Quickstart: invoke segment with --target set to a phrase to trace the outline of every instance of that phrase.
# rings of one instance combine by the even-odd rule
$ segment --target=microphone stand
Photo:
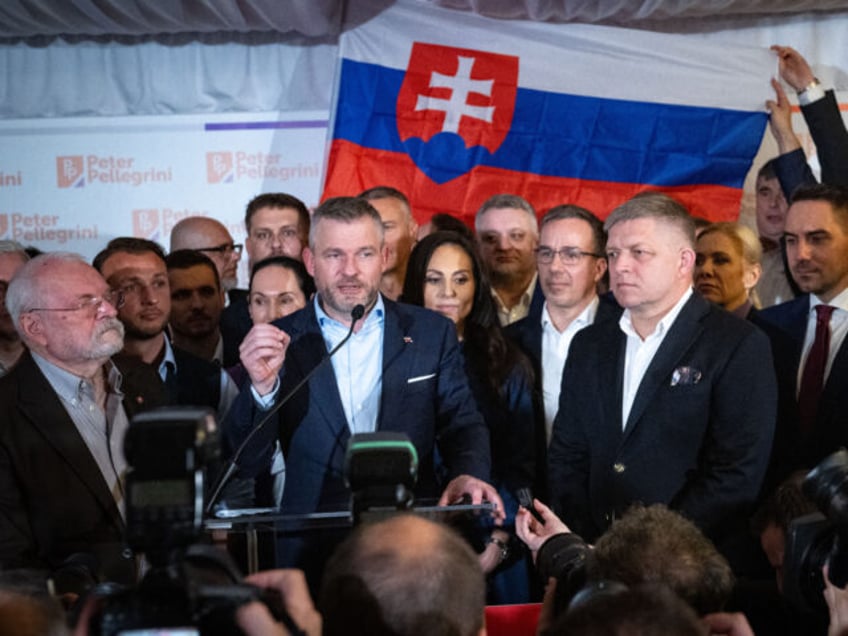
[[[250,432],[240,445],[227,463],[225,470],[217,481],[205,509],[205,514],[209,516],[223,489],[229,482],[235,472],[239,467],[238,462],[249,443],[254,437],[278,412],[321,367],[352,337],[356,323],[363,317],[365,310],[364,304],[357,304],[351,311],[351,323],[349,331],[339,343],[280,400]]]

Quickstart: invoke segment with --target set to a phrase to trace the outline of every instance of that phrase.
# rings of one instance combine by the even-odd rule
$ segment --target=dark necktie
[[[801,430],[807,432],[811,431],[815,422],[819,399],[822,392],[830,342],[830,318],[835,307],[827,305],[817,305],[815,308],[817,316],[814,342],[811,348],[802,374],[798,400]]]

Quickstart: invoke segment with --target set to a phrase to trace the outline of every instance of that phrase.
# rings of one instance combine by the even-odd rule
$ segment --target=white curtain
[[[194,29],[195,33],[126,36],[42,36],[0,40],[0,119],[274,111],[329,110],[332,98],[337,58],[337,37],[340,21],[353,24],[374,15],[393,0],[350,0],[351,6],[343,9],[344,0],[179,0],[166,3],[138,0],[3,0],[0,4],[0,33],[22,35],[32,30],[48,34],[64,25],[65,31],[141,33]],[[512,16],[511,10],[525,13],[532,18],[556,20],[604,18],[636,11],[640,17],[628,26],[640,26],[641,16],[666,17],[661,30],[690,33],[695,37],[759,46],[780,43],[794,46],[806,56],[823,81],[842,90],[848,89],[848,12],[816,12],[762,16],[740,15],[748,7],[763,8],[767,0],[719,0],[709,3],[686,0],[421,0],[493,15]],[[847,0],[773,0],[768,8],[845,5]],[[679,19],[705,5],[721,6],[721,13],[708,19]],[[217,33],[197,33],[218,27],[229,30]]]

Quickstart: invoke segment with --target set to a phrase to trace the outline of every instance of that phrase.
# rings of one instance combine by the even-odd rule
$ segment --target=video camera
[[[792,521],[787,532],[784,560],[783,594],[801,609],[826,614],[827,608],[823,597],[824,583],[822,567],[828,565],[830,582],[841,588],[848,584],[848,453],[843,449],[827,457],[807,474],[802,484],[802,491],[822,512],[798,518]]]
[[[241,575],[227,554],[218,548],[198,543],[201,536],[206,470],[215,464],[220,455],[217,424],[212,410],[192,407],[167,407],[144,413],[133,418],[124,442],[126,459],[129,465],[125,491],[127,538],[130,548],[143,555],[150,569],[136,587],[99,590],[105,596],[102,609],[91,621],[90,633],[105,636],[208,636],[239,634],[233,618],[236,607],[253,600],[264,601],[279,620],[285,620],[280,599],[268,591],[240,583]]]

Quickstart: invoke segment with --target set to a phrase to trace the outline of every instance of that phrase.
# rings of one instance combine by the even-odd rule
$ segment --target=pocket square
[[[674,370],[671,380],[671,386],[684,386],[697,384],[702,379],[702,374],[700,370],[696,368],[687,366],[682,366]]]
[[[419,382],[433,378],[436,376],[436,373],[433,373],[425,375],[419,376],[407,379],[407,384],[411,384]]]

